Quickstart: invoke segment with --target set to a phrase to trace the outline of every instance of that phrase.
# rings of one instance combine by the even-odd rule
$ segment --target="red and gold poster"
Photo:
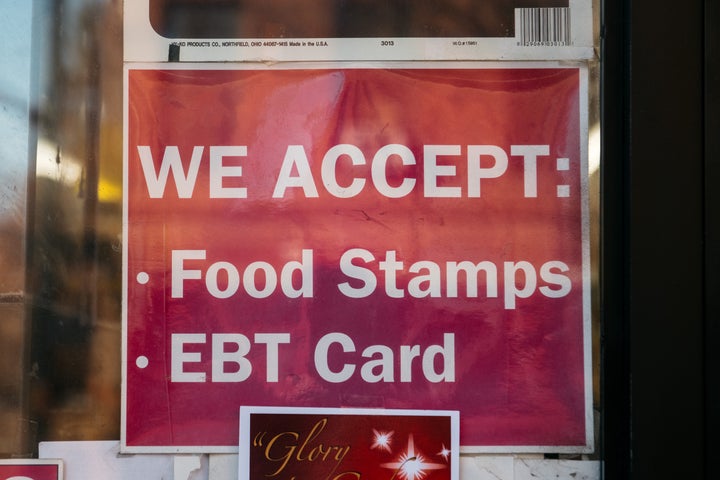
[[[240,413],[240,445],[238,479],[245,480],[260,478],[313,478],[335,480],[385,479],[390,480],[455,480],[459,479],[458,418],[457,412],[406,410],[289,408],[259,407],[242,407]]]
[[[589,451],[592,447],[589,347],[589,283],[586,142],[586,72],[584,67],[553,64],[444,64],[442,69],[400,63],[381,67],[313,68],[307,66],[130,66],[126,68],[123,445],[124,451],[236,451],[239,408],[243,405],[443,410],[460,411],[460,443],[465,451]]]

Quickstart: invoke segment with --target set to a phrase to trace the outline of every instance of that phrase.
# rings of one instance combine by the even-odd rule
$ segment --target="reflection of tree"
[[[31,418],[38,423],[38,440],[119,438],[119,393],[121,261],[119,243],[121,228],[120,196],[107,194],[121,189],[121,66],[121,1],[58,0],[39,4],[40,20],[36,23],[37,37],[43,40],[40,65],[37,121],[38,138],[56,151],[53,168],[46,169],[48,159],[39,157],[34,203],[35,221],[29,245],[28,289],[32,296],[30,313],[32,324],[31,355]],[[79,179],[74,179],[64,173],[74,169],[82,171]]]

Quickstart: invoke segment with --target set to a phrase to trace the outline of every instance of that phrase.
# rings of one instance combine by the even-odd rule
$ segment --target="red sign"
[[[0,480],[62,480],[62,460],[49,460],[23,459],[21,460],[0,460]]]
[[[581,68],[481,68],[215,69],[186,67],[156,69],[128,68],[125,201],[125,327],[123,444],[126,451],[230,451],[236,448],[237,406],[246,405],[460,410],[462,446],[474,451],[586,451],[589,447],[588,285],[585,139],[585,71]]]
[[[333,480],[348,479],[359,479],[457,480],[459,471],[458,412],[342,409],[290,409],[267,407],[242,407],[240,415],[240,436],[239,479],[246,480],[261,478],[313,478]]]

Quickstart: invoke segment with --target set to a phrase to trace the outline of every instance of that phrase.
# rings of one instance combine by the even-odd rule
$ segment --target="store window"
[[[573,468],[599,478],[598,441],[600,406],[597,280],[598,193],[597,3],[562,0],[471,2],[341,1],[288,2],[163,0],[42,0],[6,2],[0,11],[14,28],[2,32],[11,53],[0,62],[1,120],[12,128],[2,139],[0,232],[2,245],[0,366],[0,456],[38,458],[41,441],[52,449],[72,441],[118,441],[132,453],[169,454],[175,449],[208,457],[231,453],[234,429],[200,446],[178,425],[156,426],[155,419],[182,402],[224,403],[301,407],[460,409],[461,439],[462,459],[489,459],[550,461],[530,468]],[[182,303],[162,327],[137,320],[185,295],[185,289],[215,298],[219,307]],[[244,355],[231,356],[247,342],[262,370],[264,391],[240,386]],[[160,357],[168,396],[143,397],[155,381],[138,375],[152,370]],[[232,332],[228,324],[243,311],[266,316],[271,331],[253,323]],[[317,379],[282,374],[305,354],[312,361]],[[169,332],[158,356],[136,350],[162,328]],[[239,397],[217,396],[212,376],[238,381]],[[164,301],[144,300],[164,291],[151,289],[156,272],[172,285]],[[198,399],[173,396],[172,390],[207,382]],[[196,327],[171,331],[187,310]],[[265,168],[237,161],[253,157],[263,147]],[[307,341],[289,360],[280,356],[286,345]],[[469,376],[480,364],[490,371],[499,359],[507,363],[492,373]],[[472,287],[464,260],[473,261],[478,284]],[[465,395],[478,388],[497,400],[484,405],[482,395]],[[137,405],[152,405],[152,415],[139,419]],[[207,243],[182,245],[177,240],[205,236]],[[585,20],[580,30],[569,21],[571,13]],[[190,224],[212,214],[208,228]],[[245,248],[233,258],[212,254]],[[513,178],[493,192],[492,180]],[[187,204],[201,213],[176,215]],[[199,176],[189,173],[197,151]],[[267,247],[280,238],[287,243],[282,249]],[[218,371],[209,359],[226,358]],[[229,243],[213,242],[230,230]],[[475,115],[469,100],[486,108]],[[477,249],[475,238],[496,250]],[[359,327],[353,309],[367,317]],[[182,176],[190,193],[182,200]],[[235,231],[233,222],[253,218]],[[213,317],[226,315],[225,323],[213,324]],[[563,328],[540,325],[556,319]],[[546,375],[554,366],[566,373]],[[467,225],[489,219],[483,228]]]

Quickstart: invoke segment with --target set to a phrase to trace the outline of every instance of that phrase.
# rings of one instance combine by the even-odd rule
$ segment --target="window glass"
[[[119,0],[20,0],[1,3],[0,43],[9,54],[0,56],[0,287],[0,432],[0,456],[36,456],[38,442],[53,440],[115,440],[120,437],[121,381],[123,130],[123,2]],[[315,0],[301,3],[284,1],[176,0],[150,0],[149,22],[156,31],[167,38],[458,37],[513,37],[513,7],[566,7],[567,0],[475,2],[460,0],[433,1]],[[598,65],[591,59],[590,66],[590,195],[593,301],[593,357],[595,414],[600,412],[597,275],[599,170],[598,91]]]

